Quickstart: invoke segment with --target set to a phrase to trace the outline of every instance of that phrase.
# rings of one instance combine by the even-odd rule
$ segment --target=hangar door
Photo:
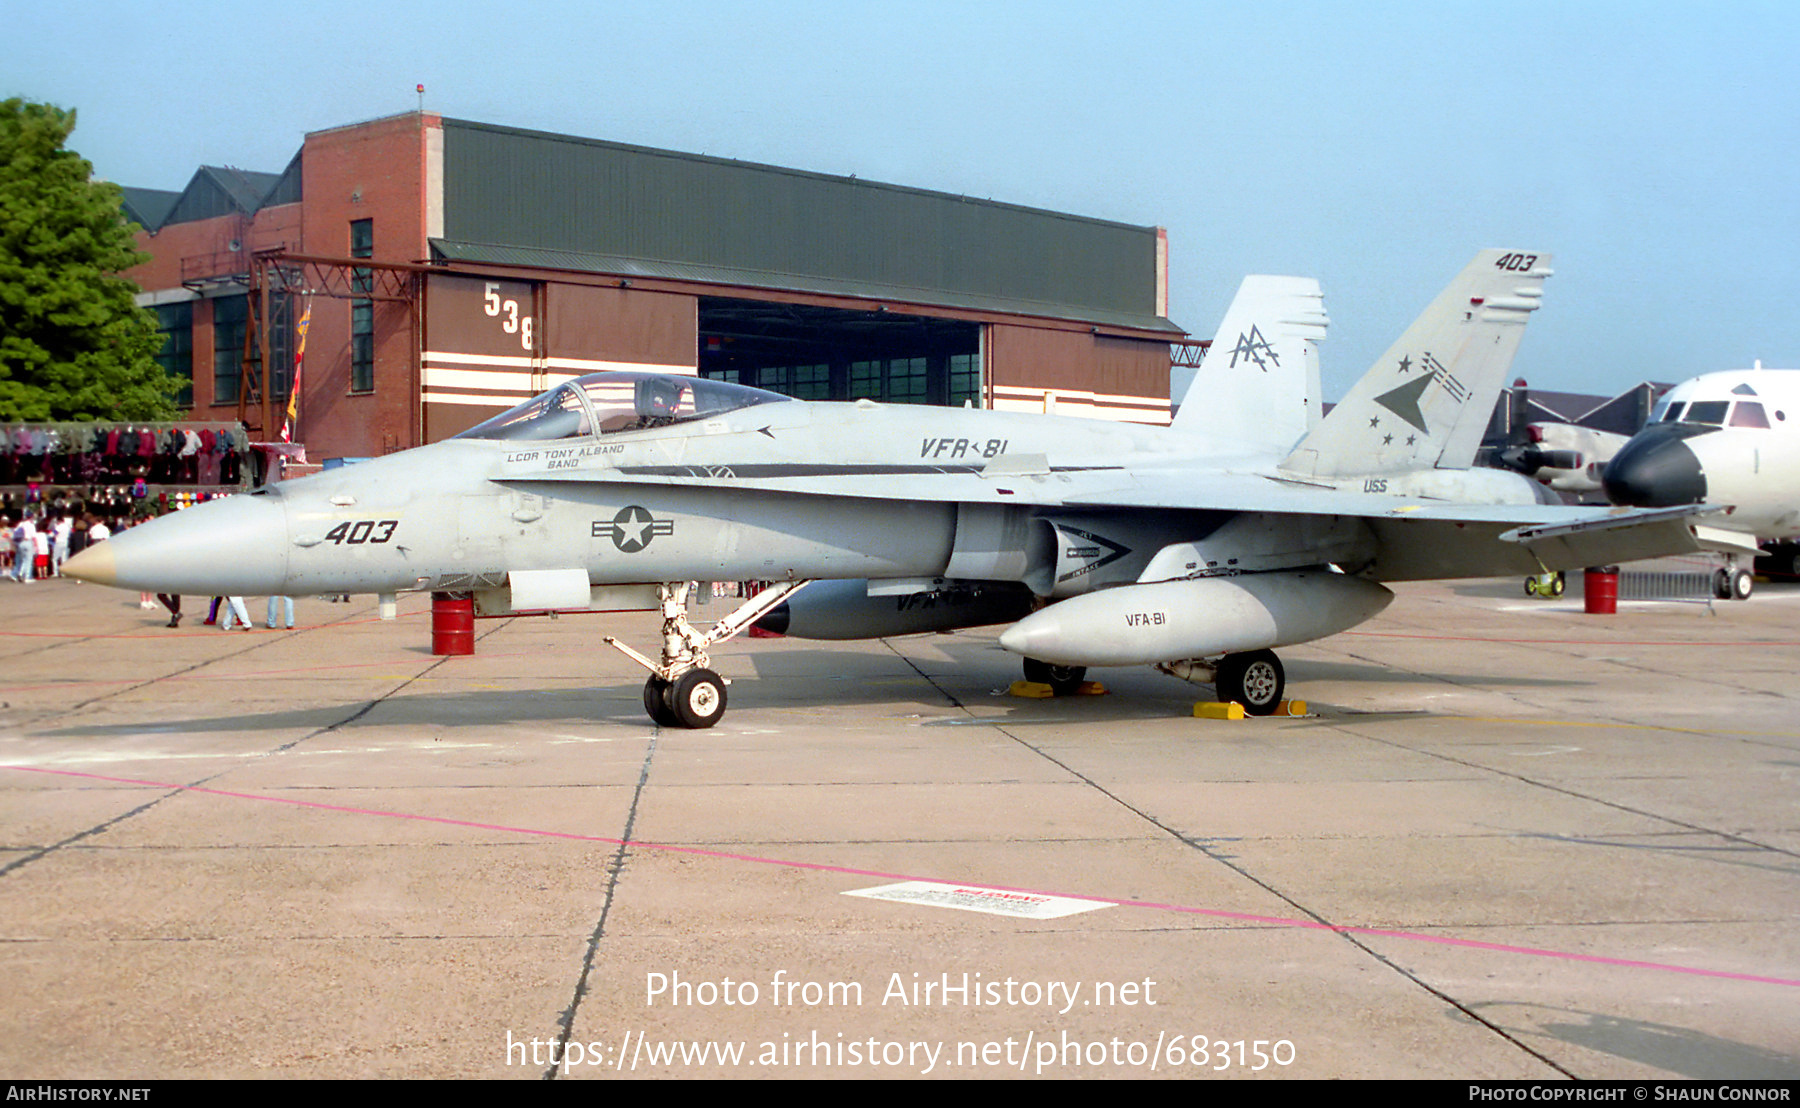
[[[870,399],[895,403],[985,407],[981,344],[982,327],[977,323],[884,311],[860,311],[809,305],[702,296],[699,302],[699,371],[702,376],[762,388],[803,399],[826,400]]]

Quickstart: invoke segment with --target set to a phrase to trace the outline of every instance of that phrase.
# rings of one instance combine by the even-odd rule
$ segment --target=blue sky
[[[1209,338],[1244,273],[1294,273],[1322,280],[1333,324],[1322,352],[1328,397],[1337,398],[1479,248],[1514,247],[1553,253],[1556,270],[1514,368],[1539,388],[1610,393],[1644,379],[1671,380],[1750,362],[1800,367],[1800,4],[1740,2],[1287,3],[701,2],[538,4],[524,2],[74,3],[65,7],[5,0],[0,92],[78,109],[73,145],[111,181],[178,189],[202,162],[278,172],[310,131],[414,109],[421,81],[427,108],[449,116],[804,168],[1169,228],[1172,319]]]

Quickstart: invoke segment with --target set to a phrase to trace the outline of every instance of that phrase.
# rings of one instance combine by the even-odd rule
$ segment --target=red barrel
[[[474,602],[472,596],[466,594],[434,592],[432,596],[432,653],[438,655],[472,655],[474,651]]]
[[[1587,614],[1616,614],[1618,594],[1618,568],[1614,566],[1588,567],[1584,572],[1584,609]]]

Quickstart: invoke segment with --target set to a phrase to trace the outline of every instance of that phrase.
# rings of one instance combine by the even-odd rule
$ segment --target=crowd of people
[[[61,575],[61,568],[67,558],[93,544],[107,539],[120,527],[130,525],[127,521],[115,520],[111,523],[101,516],[91,513],[58,512],[41,515],[24,513],[16,521],[0,515],[0,528],[4,529],[7,541],[0,550],[0,572],[10,581],[21,584]]]

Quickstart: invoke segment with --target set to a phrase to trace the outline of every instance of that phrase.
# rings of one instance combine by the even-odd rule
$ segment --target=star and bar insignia
[[[628,505],[620,510],[610,523],[594,521],[591,532],[594,537],[609,536],[618,550],[624,553],[633,553],[643,550],[655,536],[673,534],[674,520],[656,520],[647,509],[636,505]]]

